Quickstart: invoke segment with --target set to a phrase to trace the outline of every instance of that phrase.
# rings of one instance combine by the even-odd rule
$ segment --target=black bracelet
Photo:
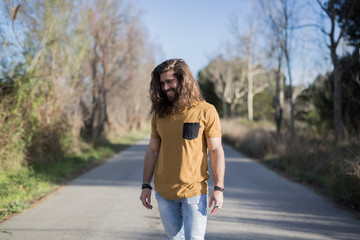
[[[214,186],[214,190],[215,190],[219,191],[224,192],[224,188],[222,188],[218,186]]]
[[[147,188],[151,190],[153,189],[151,185],[146,183],[142,184],[141,190],[142,189]]]

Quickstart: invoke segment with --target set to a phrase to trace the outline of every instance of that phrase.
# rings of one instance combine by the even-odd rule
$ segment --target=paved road
[[[0,225],[0,239],[13,240],[117,240],[122,239],[139,240],[166,239],[160,221],[155,198],[153,202],[156,207],[151,211],[143,208],[139,199],[143,157],[149,139],[145,139],[112,158],[105,164],[94,169],[73,181],[46,201],[21,214],[14,217]],[[335,239],[360,240],[360,221],[353,219],[348,212],[335,208],[331,203],[301,185],[289,181],[268,170],[261,165],[246,158],[229,147],[224,145],[227,163],[225,203],[218,215],[208,217],[207,240],[251,239],[256,240],[277,240],[281,239],[296,240],[312,239],[316,240]]]

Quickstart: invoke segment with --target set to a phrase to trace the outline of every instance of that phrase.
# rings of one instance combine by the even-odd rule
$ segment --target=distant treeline
[[[248,118],[250,121],[266,119],[276,122],[276,132],[279,137],[283,131],[289,132],[292,136],[296,136],[297,126],[307,127],[320,136],[331,137],[336,143],[355,137],[360,138],[360,60],[359,56],[360,40],[360,1],[345,0],[341,1],[328,0],[309,3],[301,3],[297,1],[266,0],[258,0],[258,16],[254,11],[252,20],[248,20],[248,29],[239,29],[239,23],[236,17],[231,23],[233,38],[223,51],[211,59],[208,65],[201,70],[198,75],[199,84],[207,100],[215,105],[223,117],[239,116]],[[325,74],[320,74],[307,85],[299,83],[295,86],[293,78],[295,70],[299,71],[299,55],[304,56],[308,55],[314,56],[318,59],[327,59],[332,69]],[[320,64],[310,58],[305,58],[313,64]],[[307,68],[314,72],[315,66]],[[319,10],[318,15],[309,12],[315,12]],[[314,42],[307,40],[311,38]]]
[[[266,71],[261,65],[256,68],[262,72],[256,75],[253,80],[253,99],[249,98],[248,93],[249,89],[248,72],[243,59],[234,59],[226,60],[219,56],[198,74],[199,83],[206,99],[217,107],[222,117],[226,118],[231,117],[244,117],[254,121],[265,120],[275,122],[276,102],[276,70],[272,70]],[[325,76],[319,75],[310,85],[306,87],[302,85],[293,87],[295,131],[297,126],[302,128],[305,126],[314,132],[318,137],[323,136],[329,138],[333,138],[334,134],[334,110],[333,106],[334,86],[334,72],[329,72]],[[360,138],[360,83],[359,79],[360,71],[360,61],[358,60],[349,66],[350,57],[346,56],[339,60],[342,69],[348,69],[341,75],[342,107],[342,126],[344,134],[344,140],[355,137]],[[286,85],[284,79],[284,75],[282,75],[283,91],[283,98],[281,107],[283,116],[281,121],[285,126],[279,126],[279,133],[286,132],[290,129],[290,86]]]

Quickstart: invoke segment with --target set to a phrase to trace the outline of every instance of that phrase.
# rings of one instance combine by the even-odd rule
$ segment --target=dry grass
[[[297,179],[302,182],[306,182],[314,185],[330,193],[340,202],[353,209],[360,210],[360,139],[354,139],[344,142],[340,145],[336,146],[328,139],[321,139],[314,133],[308,129],[297,129],[297,137],[292,137],[284,132],[280,138],[276,136],[274,127],[269,122],[250,123],[243,119],[225,119],[221,121],[224,140],[237,148],[244,153],[263,160],[263,162],[284,171],[289,175]]]
[[[274,141],[274,129],[272,125],[265,121],[256,123],[249,122],[243,119],[222,119],[221,122],[222,126],[222,130],[224,137],[225,141],[232,143],[235,146],[239,148],[246,153],[256,157],[263,157],[267,154],[272,153],[275,147]]]

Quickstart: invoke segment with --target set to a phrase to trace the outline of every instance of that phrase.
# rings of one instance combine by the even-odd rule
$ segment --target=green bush
[[[0,169],[19,168],[23,162],[25,156],[26,148],[25,129],[24,131],[22,117],[20,113],[15,111],[11,111],[6,107],[7,101],[2,101],[4,102],[0,102],[0,136],[1,134],[0,143]]]

